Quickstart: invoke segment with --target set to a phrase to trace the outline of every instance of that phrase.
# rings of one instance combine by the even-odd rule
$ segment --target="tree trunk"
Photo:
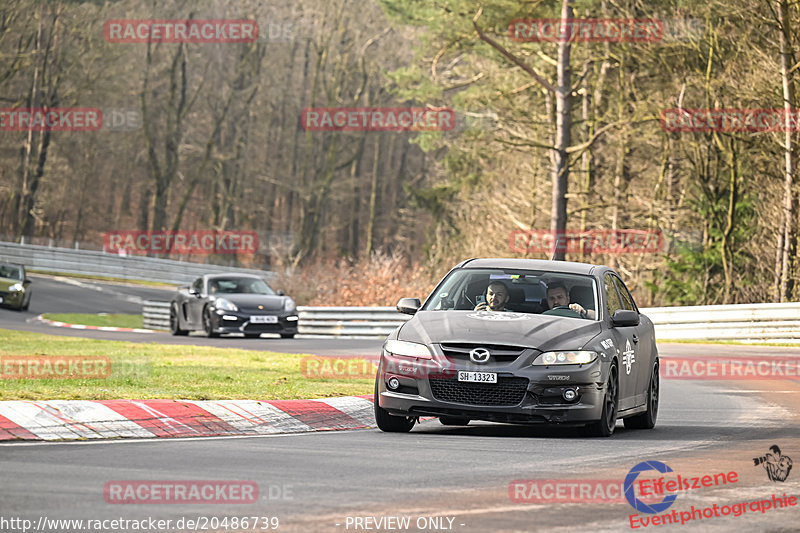
[[[555,143],[552,158],[552,185],[551,230],[557,235],[561,235],[566,230],[567,218],[567,196],[569,171],[567,150],[571,141],[571,73],[570,64],[571,44],[568,39],[562,39],[558,46],[557,84],[555,98],[556,107],[555,118],[556,124]],[[561,18],[565,25],[566,19],[574,18],[570,0],[562,0],[562,7]],[[553,256],[555,260],[564,260],[566,249],[563,242],[556,246]]]
[[[34,68],[28,104],[32,107],[54,108],[60,104],[58,93],[60,77],[58,72],[61,60],[58,43],[59,19],[62,9],[62,4],[59,0],[55,7],[47,31],[45,27],[47,23],[47,3],[42,3],[37,29],[33,56]],[[24,147],[18,198],[17,226],[19,235],[30,239],[34,235],[36,219],[34,212],[38,188],[44,173],[51,137],[51,131],[47,129],[35,135],[32,128],[28,130]]]
[[[779,292],[779,301],[784,302],[790,300],[793,290],[792,260],[794,256],[794,241],[792,233],[794,228],[796,206],[794,188],[794,169],[795,155],[792,140],[792,130],[789,126],[789,117],[795,102],[795,97],[792,83],[794,59],[792,55],[792,29],[790,24],[789,5],[788,0],[779,0],[778,8],[780,28],[781,73],[785,115],[784,152],[784,166],[783,233],[781,255],[781,270]]]
[[[373,241],[375,222],[378,184],[378,170],[380,158],[382,135],[377,135],[374,149],[371,182],[371,189],[369,205],[369,212],[367,226],[365,255],[368,260],[373,251]]]

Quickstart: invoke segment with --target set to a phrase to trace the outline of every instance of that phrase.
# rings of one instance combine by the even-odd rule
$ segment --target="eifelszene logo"
[[[783,482],[787,479],[792,467],[792,460],[787,456],[781,454],[781,450],[777,445],[773,445],[764,456],[753,458],[754,466],[762,465],[767,472],[768,478],[773,482],[778,481]]]
[[[677,498],[677,494],[669,494],[664,496],[662,501],[654,503],[647,503],[638,498],[635,493],[634,485],[640,473],[651,470],[655,470],[663,474],[674,471],[669,466],[664,463],[657,461],[645,461],[634,466],[627,475],[624,482],[624,494],[629,504],[637,511],[652,514],[658,514],[669,508]]]

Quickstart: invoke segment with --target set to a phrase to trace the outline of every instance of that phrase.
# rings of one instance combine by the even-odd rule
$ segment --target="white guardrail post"
[[[684,340],[730,340],[744,342],[800,343],[800,302],[778,303],[651,308],[643,308],[639,310],[654,322],[657,341]],[[299,311],[298,333],[302,335],[361,337],[375,338],[385,337],[412,317],[397,312],[394,307],[318,307],[300,306]],[[143,313],[146,329],[169,329],[169,302],[146,301]]]

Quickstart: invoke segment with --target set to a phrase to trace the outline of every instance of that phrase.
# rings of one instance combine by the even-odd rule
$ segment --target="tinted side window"
[[[604,283],[607,299],[607,308],[610,318],[615,311],[623,308],[613,281],[611,275],[605,274]]]
[[[629,310],[638,311],[631,295],[622,281],[618,277],[614,276],[614,281],[616,285],[620,295],[622,299],[622,303],[625,309]]]

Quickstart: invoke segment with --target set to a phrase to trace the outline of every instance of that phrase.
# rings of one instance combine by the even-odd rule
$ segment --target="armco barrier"
[[[143,308],[143,326],[145,329],[162,330],[168,330],[170,326],[169,320],[170,302],[158,301],[145,301]]]
[[[785,303],[770,303],[651,308],[640,310],[654,321],[657,340],[726,340],[750,342],[800,343],[800,302],[789,302]]]
[[[297,308],[299,313],[298,333],[305,335],[348,336],[385,337],[412,316],[399,313],[394,307],[308,307],[302,306]]]
[[[731,340],[745,342],[765,342],[800,343],[800,301],[790,303],[698,306],[686,307],[642,308],[641,312],[647,315],[654,322],[657,341],[682,340]],[[381,337],[387,335],[411,317],[397,312],[394,307],[301,307],[299,311],[298,333],[304,335]],[[152,329],[168,329],[169,304],[161,302],[145,302],[145,327]]]
[[[299,306],[298,311],[299,318],[298,325],[298,333],[302,335],[375,337],[384,337],[411,317],[398,313],[394,307],[311,307]],[[151,301],[145,301],[143,309],[144,328],[169,330],[169,302]]]
[[[45,246],[0,242],[0,260],[22,264],[28,269],[41,270],[88,275],[181,284],[190,283],[202,274],[233,272],[257,274],[266,278],[275,277],[272,272],[208,264],[193,263],[164,259],[139,256],[121,256],[98,251],[80,250],[65,248],[53,248]]]

